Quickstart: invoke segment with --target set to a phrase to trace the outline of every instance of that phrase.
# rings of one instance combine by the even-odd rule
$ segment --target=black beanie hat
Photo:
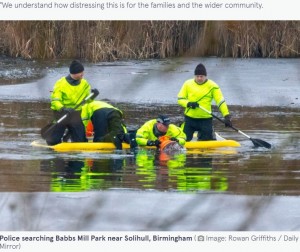
[[[170,118],[164,115],[159,115],[157,119],[157,122],[164,124],[166,126],[168,126],[170,123]]]
[[[75,74],[80,73],[84,71],[84,67],[83,66],[78,60],[74,60],[73,62],[72,60],[71,66],[70,64],[69,70],[71,74]]]
[[[199,64],[196,66],[194,74],[197,75],[203,75],[207,76],[207,74],[206,69],[204,65],[200,63],[201,64]]]

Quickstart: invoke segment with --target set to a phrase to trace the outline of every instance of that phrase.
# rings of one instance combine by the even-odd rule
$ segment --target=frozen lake
[[[189,58],[181,59],[117,62],[113,63],[86,64],[85,78],[100,91],[99,99],[105,99],[122,109],[126,116],[126,122],[129,126],[138,127],[145,121],[162,113],[169,115],[175,124],[183,120],[181,108],[177,104],[177,93],[186,79],[192,78],[195,66],[201,62],[206,65],[209,77],[219,84],[233,116],[233,124],[255,138],[259,138],[271,143],[272,149],[254,149],[252,143],[245,137],[215,122],[215,128],[222,136],[239,141],[242,146],[237,151],[226,153],[188,153],[184,156],[171,157],[172,167],[151,153],[138,157],[125,153],[61,153],[31,148],[30,143],[40,137],[39,130],[52,119],[49,109],[49,95],[56,80],[67,74],[69,62],[30,62],[7,60],[1,61],[0,80],[0,149],[1,169],[0,174],[1,230],[190,230],[249,231],[254,230],[299,230],[299,197],[300,193],[299,178],[300,157],[298,149],[300,134],[299,108],[300,80],[298,59],[248,59]]]

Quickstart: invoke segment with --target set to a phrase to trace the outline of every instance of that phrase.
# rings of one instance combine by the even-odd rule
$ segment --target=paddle
[[[68,117],[69,113],[67,113],[60,118],[60,119],[55,122],[50,123],[41,129],[41,135],[43,139],[46,139],[53,131],[58,124],[59,124]],[[90,99],[94,99],[98,94],[92,93],[91,94],[87,96],[87,97],[74,107],[74,111],[75,110],[79,107],[83,105]]]
[[[252,138],[240,130],[236,128],[233,126],[228,126],[233,129],[239,133],[243,135],[249,139],[251,140],[255,147],[264,147],[270,149],[272,145],[260,139],[256,139]],[[199,108],[213,116],[215,118],[219,120],[220,122],[225,123],[222,119],[215,115],[214,114],[203,107],[199,105]]]

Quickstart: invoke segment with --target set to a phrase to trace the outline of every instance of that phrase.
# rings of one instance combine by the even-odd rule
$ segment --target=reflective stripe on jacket
[[[192,109],[187,107],[188,102],[197,102],[203,107],[209,111],[211,111],[212,100],[214,100],[219,109],[223,116],[223,117],[229,114],[229,111],[220,88],[215,82],[209,79],[203,84],[197,84],[194,79],[188,79],[183,85],[177,96],[178,98],[178,104],[184,108],[185,108],[184,114],[192,118],[211,118],[212,116],[208,113],[199,108]]]
[[[69,108],[73,108],[80,103],[90,94],[90,90],[91,88],[88,82],[84,79],[82,79],[80,83],[77,85],[73,85],[69,84],[65,77],[63,77],[55,83],[53,91],[51,95],[51,109],[54,110],[58,111],[63,107]],[[78,107],[77,110],[81,110],[81,107]]]
[[[150,140],[154,141],[154,140],[158,139],[158,137],[154,135],[153,128],[154,130],[154,126],[157,122],[156,118],[149,121],[148,121],[137,130],[136,137],[136,141],[138,145],[145,146],[147,145],[147,141]],[[186,136],[182,129],[173,124],[170,124],[166,133],[165,136],[172,138],[173,137],[177,139],[178,139],[180,145],[184,145],[186,140]]]

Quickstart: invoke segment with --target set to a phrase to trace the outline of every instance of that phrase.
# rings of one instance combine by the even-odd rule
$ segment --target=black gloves
[[[226,115],[224,118],[225,127],[232,127],[232,124],[230,115]]]
[[[188,102],[187,105],[188,108],[190,108],[194,109],[200,106],[199,105],[197,102]]]
[[[177,138],[173,137],[169,139],[172,141],[179,142],[179,140]]]
[[[147,141],[147,146],[154,146],[159,147],[160,143],[161,143],[160,140],[158,140],[158,139],[154,141],[150,140]]]
[[[147,142],[147,146],[155,146],[155,141],[148,140]]]
[[[64,114],[70,114],[74,112],[75,110],[72,108],[67,108],[63,107],[60,111],[61,112]]]
[[[99,95],[99,93],[98,89],[94,88],[96,89],[91,89],[91,91],[94,95],[92,96],[92,100],[93,99]]]

